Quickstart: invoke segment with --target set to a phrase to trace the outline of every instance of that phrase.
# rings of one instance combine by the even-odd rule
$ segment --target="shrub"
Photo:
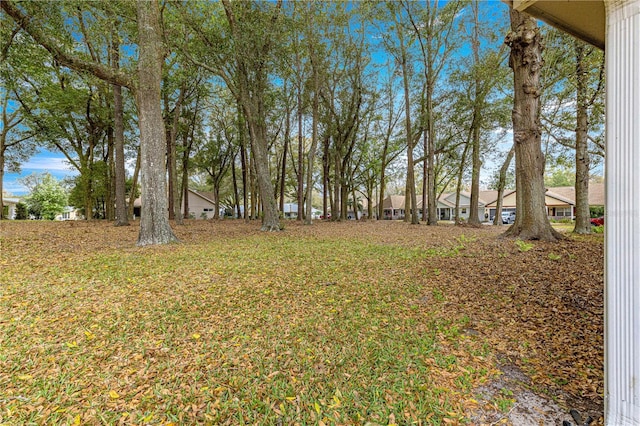
[[[16,204],[15,213],[15,218],[13,219],[20,220],[24,220],[28,219],[28,208],[26,204],[21,202],[20,202]]]

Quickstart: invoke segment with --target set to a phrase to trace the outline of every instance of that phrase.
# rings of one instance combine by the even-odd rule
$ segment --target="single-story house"
[[[84,217],[80,212],[79,210],[74,207],[70,206],[66,206],[61,214],[56,215],[55,220],[59,221],[80,220],[84,219]]]
[[[439,196],[437,202],[437,212],[438,220],[455,220],[456,196],[456,192],[452,193],[444,193]],[[471,195],[469,192],[461,191],[458,209],[458,217],[463,220],[467,221],[470,217]],[[481,191],[479,195],[478,206],[478,217],[480,221],[484,220],[484,206],[487,205],[485,191]],[[421,198],[418,202],[418,209],[422,210],[422,201]]]
[[[297,203],[285,203],[283,206],[283,217],[286,219],[296,219],[298,216],[298,207]],[[312,208],[312,219],[319,219],[322,213],[319,209]]]
[[[575,187],[564,186],[566,187],[557,187],[547,188],[545,195],[545,201],[548,217],[557,220],[575,218]],[[589,186],[589,206],[604,206],[604,183],[591,183]],[[516,190],[506,191],[503,195],[503,212],[516,211]],[[496,197],[494,200],[485,205],[485,215],[490,220],[495,216],[497,201]]]
[[[194,219],[212,219],[215,215],[215,196],[212,192],[199,191],[188,189],[189,218]],[[134,202],[134,217],[139,217],[141,210],[141,199],[137,198]],[[220,210],[219,214],[221,218],[224,214],[224,207],[220,205]],[[184,204],[183,202],[182,210],[184,211]]]
[[[383,219],[388,220],[392,220],[403,219],[405,216],[405,197],[401,195],[388,195],[383,201]],[[377,206],[375,204],[373,207],[374,211],[377,210]]]
[[[214,217],[216,208],[215,201],[215,195],[213,192],[205,191],[199,191],[188,189],[188,198],[189,212],[188,217],[192,219],[210,219]],[[219,218],[224,216],[224,206],[219,206],[220,211],[218,212]],[[184,212],[184,201],[183,203],[182,209]]]
[[[16,206],[21,200],[17,198],[3,198],[2,202],[3,206],[2,213],[2,218],[14,219],[16,214]]]
[[[405,197],[401,195],[390,195],[385,198],[383,202],[383,218],[389,220],[403,219],[406,215],[405,202]],[[455,209],[456,193],[442,193],[437,201],[437,216],[439,220],[453,220],[455,216]],[[460,196],[459,211],[459,217],[467,221],[470,213],[470,193],[466,192],[461,192]],[[486,203],[481,195],[478,205],[480,220],[484,214],[484,206]],[[422,204],[422,197],[418,195],[417,207],[421,216]],[[374,212],[376,208],[374,205]]]

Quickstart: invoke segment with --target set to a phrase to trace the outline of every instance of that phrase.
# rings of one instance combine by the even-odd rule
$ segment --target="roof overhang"
[[[527,13],[545,22],[601,49],[605,49],[606,15],[604,0],[506,0],[515,10]]]

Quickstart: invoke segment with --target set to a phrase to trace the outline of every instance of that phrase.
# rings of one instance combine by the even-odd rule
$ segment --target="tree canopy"
[[[167,2],[96,2],[68,0],[54,3],[3,1],[1,40],[4,126],[0,156],[2,171],[27,160],[37,147],[62,153],[79,173],[71,200],[89,219],[103,217],[125,225],[139,185],[142,203],[141,245],[174,241],[169,220],[192,216],[187,197],[189,186],[216,193],[215,202],[247,220],[260,218],[263,230],[279,230],[283,202],[297,200],[299,216],[310,220],[312,205],[323,210],[323,216],[339,221],[352,217],[382,218],[385,196],[406,193],[406,211],[414,223],[438,224],[439,194],[470,192],[472,204],[470,223],[477,223],[483,215],[477,210],[478,195],[506,159],[510,144],[504,142],[512,126],[509,119],[513,104],[506,48],[500,40],[508,33],[508,8],[475,1],[367,2]],[[595,165],[602,154],[602,70],[597,52],[583,48],[581,73],[568,58],[556,33],[544,30],[549,39],[542,76],[539,132],[545,156],[542,164],[585,164],[585,154]],[[577,110],[573,105],[584,105],[590,127],[578,134],[570,133]],[[577,147],[580,151],[580,162],[563,163]],[[580,87],[586,87],[577,104],[569,99]]]

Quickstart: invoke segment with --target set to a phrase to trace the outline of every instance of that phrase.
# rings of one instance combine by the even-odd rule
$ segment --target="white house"
[[[284,218],[289,219],[296,219],[298,216],[298,205],[295,203],[286,203],[283,205],[283,209],[282,213]],[[322,213],[319,209],[312,208],[312,219],[314,220],[319,219]]]
[[[2,202],[3,206],[2,217],[9,219],[14,219],[16,214],[16,205],[21,201],[17,198],[6,198],[4,196]]]

